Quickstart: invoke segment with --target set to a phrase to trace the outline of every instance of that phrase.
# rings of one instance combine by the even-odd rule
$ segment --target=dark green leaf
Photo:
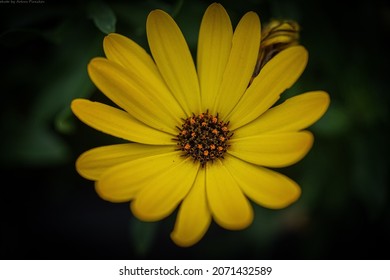
[[[132,240],[132,244],[134,245],[136,253],[141,256],[146,255],[152,247],[156,235],[158,223],[147,222],[143,222],[137,219],[133,219],[130,224],[131,228],[130,231]]]
[[[8,165],[11,166],[15,164],[30,165],[35,165],[35,166],[51,164],[57,164],[62,163],[68,160],[71,153],[67,145],[63,139],[47,126],[42,123],[37,123],[24,120],[18,116],[14,115],[10,111],[7,115],[8,119],[8,126],[3,127],[5,135],[2,140],[3,142],[2,161]]]
[[[88,6],[87,11],[88,9],[88,14],[93,20],[98,29],[104,33],[107,34],[114,32],[115,32],[116,28],[116,16],[112,9],[105,3],[101,1],[91,1]]]

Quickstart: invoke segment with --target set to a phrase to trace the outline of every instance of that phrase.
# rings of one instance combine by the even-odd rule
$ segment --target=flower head
[[[95,58],[88,64],[88,73],[94,83],[118,108],[84,99],[77,99],[72,102],[71,107],[75,115],[86,124],[105,133],[127,140],[127,143],[94,148],[82,154],[76,162],[76,168],[82,176],[96,182],[96,191],[104,199],[114,202],[130,202],[131,212],[142,221],[158,221],[168,216],[178,208],[177,218],[171,237],[175,243],[181,246],[191,246],[201,239],[213,220],[223,228],[237,230],[248,227],[253,219],[252,201],[267,208],[278,209],[288,206],[299,198],[301,191],[297,183],[285,176],[270,169],[294,164],[305,156],[313,145],[313,135],[305,129],[318,120],[325,112],[329,104],[328,94],[322,91],[309,92],[293,97],[278,105],[274,105],[283,92],[294,84],[304,70],[308,57],[306,49],[297,44],[284,48],[266,62],[256,77],[252,79],[258,56],[261,42],[261,30],[259,16],[253,12],[246,13],[233,31],[229,16],[220,4],[214,3],[207,8],[201,23],[197,51],[196,66],[180,29],[171,17],[162,10],[152,10],[147,19],[147,35],[151,55],[129,38],[113,33],[104,38],[105,58]]]

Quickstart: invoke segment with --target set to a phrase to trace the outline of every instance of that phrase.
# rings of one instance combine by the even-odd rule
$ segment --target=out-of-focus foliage
[[[2,57],[0,124],[1,133],[0,160],[5,184],[0,196],[0,203],[9,210],[1,213],[2,233],[0,248],[2,258],[90,258],[201,258],[229,258],[335,259],[346,258],[379,259],[383,256],[378,252],[389,245],[390,219],[388,162],[389,92],[388,68],[390,64],[386,41],[390,34],[390,5],[384,1],[361,1],[344,8],[331,1],[320,2],[299,0],[260,0],[220,1],[227,10],[234,25],[245,12],[252,10],[258,12],[263,24],[273,18],[296,20],[301,26],[301,43],[309,50],[309,63],[299,82],[284,94],[282,99],[310,90],[326,90],[331,95],[331,105],[325,116],[309,129],[315,134],[315,143],[308,156],[296,165],[279,170],[298,182],[302,187],[302,197],[294,205],[279,211],[269,210],[255,205],[255,222],[248,229],[236,232],[226,231],[213,224],[203,240],[192,248],[178,248],[168,238],[174,224],[175,214],[160,223],[143,223],[133,217],[127,204],[113,204],[101,200],[94,191],[93,183],[82,178],[75,172],[74,162],[79,154],[93,147],[115,143],[118,139],[97,132],[78,121],[68,108],[72,98],[83,97],[108,102],[90,81],[86,69],[90,58],[103,55],[102,40],[107,33],[116,32],[126,35],[148,50],[145,28],[146,15],[153,9],[160,8],[173,15],[185,35],[191,50],[195,56],[199,25],[204,11],[212,1],[168,0],[134,1],[92,1],[78,4],[46,2],[42,4],[0,4],[0,46]]]

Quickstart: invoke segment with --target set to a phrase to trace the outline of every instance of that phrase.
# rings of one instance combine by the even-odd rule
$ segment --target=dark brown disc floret
[[[218,118],[218,114],[215,116],[207,112],[196,115],[194,114],[186,119],[182,119],[183,123],[181,127],[176,127],[179,129],[179,133],[175,139],[179,148],[177,149],[184,152],[183,156],[187,157],[189,156],[193,157],[194,161],[199,161],[202,167],[204,167],[208,161],[213,161],[216,159],[223,158],[229,146],[228,141],[232,136],[234,134],[229,131],[228,126],[229,122],[225,123]]]

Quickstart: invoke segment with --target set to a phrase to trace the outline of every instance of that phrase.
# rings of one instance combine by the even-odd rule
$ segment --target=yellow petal
[[[145,187],[149,187],[154,184],[161,186],[156,178],[158,178],[168,170],[180,164],[184,160],[180,156],[181,152],[170,152],[168,153],[147,156],[120,164],[106,170],[100,177],[95,186],[98,194],[104,199],[113,202],[123,202],[132,200],[138,192]]]
[[[224,164],[238,183],[245,195],[258,204],[271,209],[278,209],[286,207],[297,200],[300,196],[301,190],[297,183],[285,176],[272,170],[251,164],[231,156],[227,155],[224,160]]]
[[[206,192],[209,206],[213,217],[218,224],[226,229],[237,230],[245,228],[253,222],[253,210],[249,202],[242,192],[236,181],[220,160],[216,160],[215,162],[206,166]]]
[[[124,144],[120,144],[98,147],[87,151],[80,155],[76,162],[76,170],[84,177],[91,180],[99,180],[101,176],[105,171],[114,166],[140,158],[156,155],[168,153],[174,150],[175,148],[171,146],[146,145],[135,143],[128,143]]]
[[[199,34],[197,58],[197,65],[201,92],[203,111],[212,108],[219,89],[231,49],[233,32],[232,26],[228,15],[223,6],[217,3],[212,3],[207,9],[203,17]]]
[[[110,33],[104,38],[103,45],[105,54],[108,59],[117,63],[130,70],[135,68],[136,69],[140,68],[139,72],[145,72],[149,75],[159,76],[158,70],[153,60],[149,54],[140,46],[131,39],[119,34],[115,33]]]
[[[198,242],[205,234],[211,222],[211,216],[207,202],[205,184],[205,170],[204,168],[199,171],[194,184],[190,191],[183,201],[178,212],[174,229],[170,236],[177,245],[185,247],[191,246]]]
[[[228,62],[224,73],[222,83],[219,89],[218,95],[212,111],[214,113],[218,112],[222,117],[226,117],[234,107],[245,91],[248,85],[254,70],[258,54],[260,43],[260,21],[256,13],[252,12],[249,12],[242,17],[235,30],[232,41],[232,47]]]
[[[245,161],[259,165],[271,167],[284,167],[295,163],[302,159],[308,152],[312,146],[313,140],[313,135],[307,131],[303,131],[301,132],[288,132],[273,134],[267,134],[241,138],[235,138],[230,140],[231,145],[227,152],[236,157]]]
[[[150,86],[154,80],[138,80],[141,77],[133,76],[118,64],[103,58],[95,58],[88,64],[88,71],[90,77],[94,83],[105,95],[135,118],[140,121],[152,127],[172,134],[176,133],[175,127],[180,121],[180,115],[176,116],[170,111],[171,103],[162,106],[154,96],[157,94],[154,90],[158,90]]]
[[[149,162],[144,164],[151,169],[156,166],[160,170],[160,165],[164,167],[159,173],[155,173],[154,170],[149,171],[143,183],[144,186],[137,195],[135,199],[131,204],[131,209],[135,216],[144,221],[155,221],[160,220],[171,214],[187,194],[194,183],[196,175],[198,171],[199,165],[194,163],[192,158],[183,159],[180,152],[175,158],[165,160],[167,161],[157,163]]]
[[[234,131],[236,137],[240,138],[262,133],[277,132],[298,131],[307,128],[318,120],[326,111],[330,102],[329,96],[326,92],[320,91],[315,91],[298,95],[288,99],[283,103],[268,110],[257,119],[242,127]]]
[[[161,10],[154,10],[149,15],[147,19],[147,36],[151,52],[160,72],[174,96],[181,105],[188,117],[193,113],[197,114],[201,113],[199,84],[194,62],[187,44],[179,28],[172,18],[165,12]]]
[[[146,144],[161,145],[171,145],[175,144],[172,139],[172,135],[155,129],[146,125],[146,124],[140,122],[124,111],[104,104],[83,99],[74,99],[71,104],[71,108],[73,112],[81,121],[94,128],[105,133],[127,140]]]
[[[126,37],[113,33],[112,33],[104,38],[104,47],[105,53],[108,59],[121,65],[126,69],[126,73],[131,76],[134,82],[140,84],[144,89],[144,94],[149,94],[149,97],[163,108],[169,108],[169,112],[172,116],[181,117],[186,116],[170,91],[167,87],[150,55],[146,53],[146,51],[134,42]]]
[[[306,49],[301,46],[294,46],[286,49],[278,54],[268,62],[253,81],[240,101],[234,109],[228,118],[231,124],[230,129],[233,130],[250,122],[257,118],[273,105],[279,98],[281,93],[293,85],[303,72],[307,64],[308,56]]]

